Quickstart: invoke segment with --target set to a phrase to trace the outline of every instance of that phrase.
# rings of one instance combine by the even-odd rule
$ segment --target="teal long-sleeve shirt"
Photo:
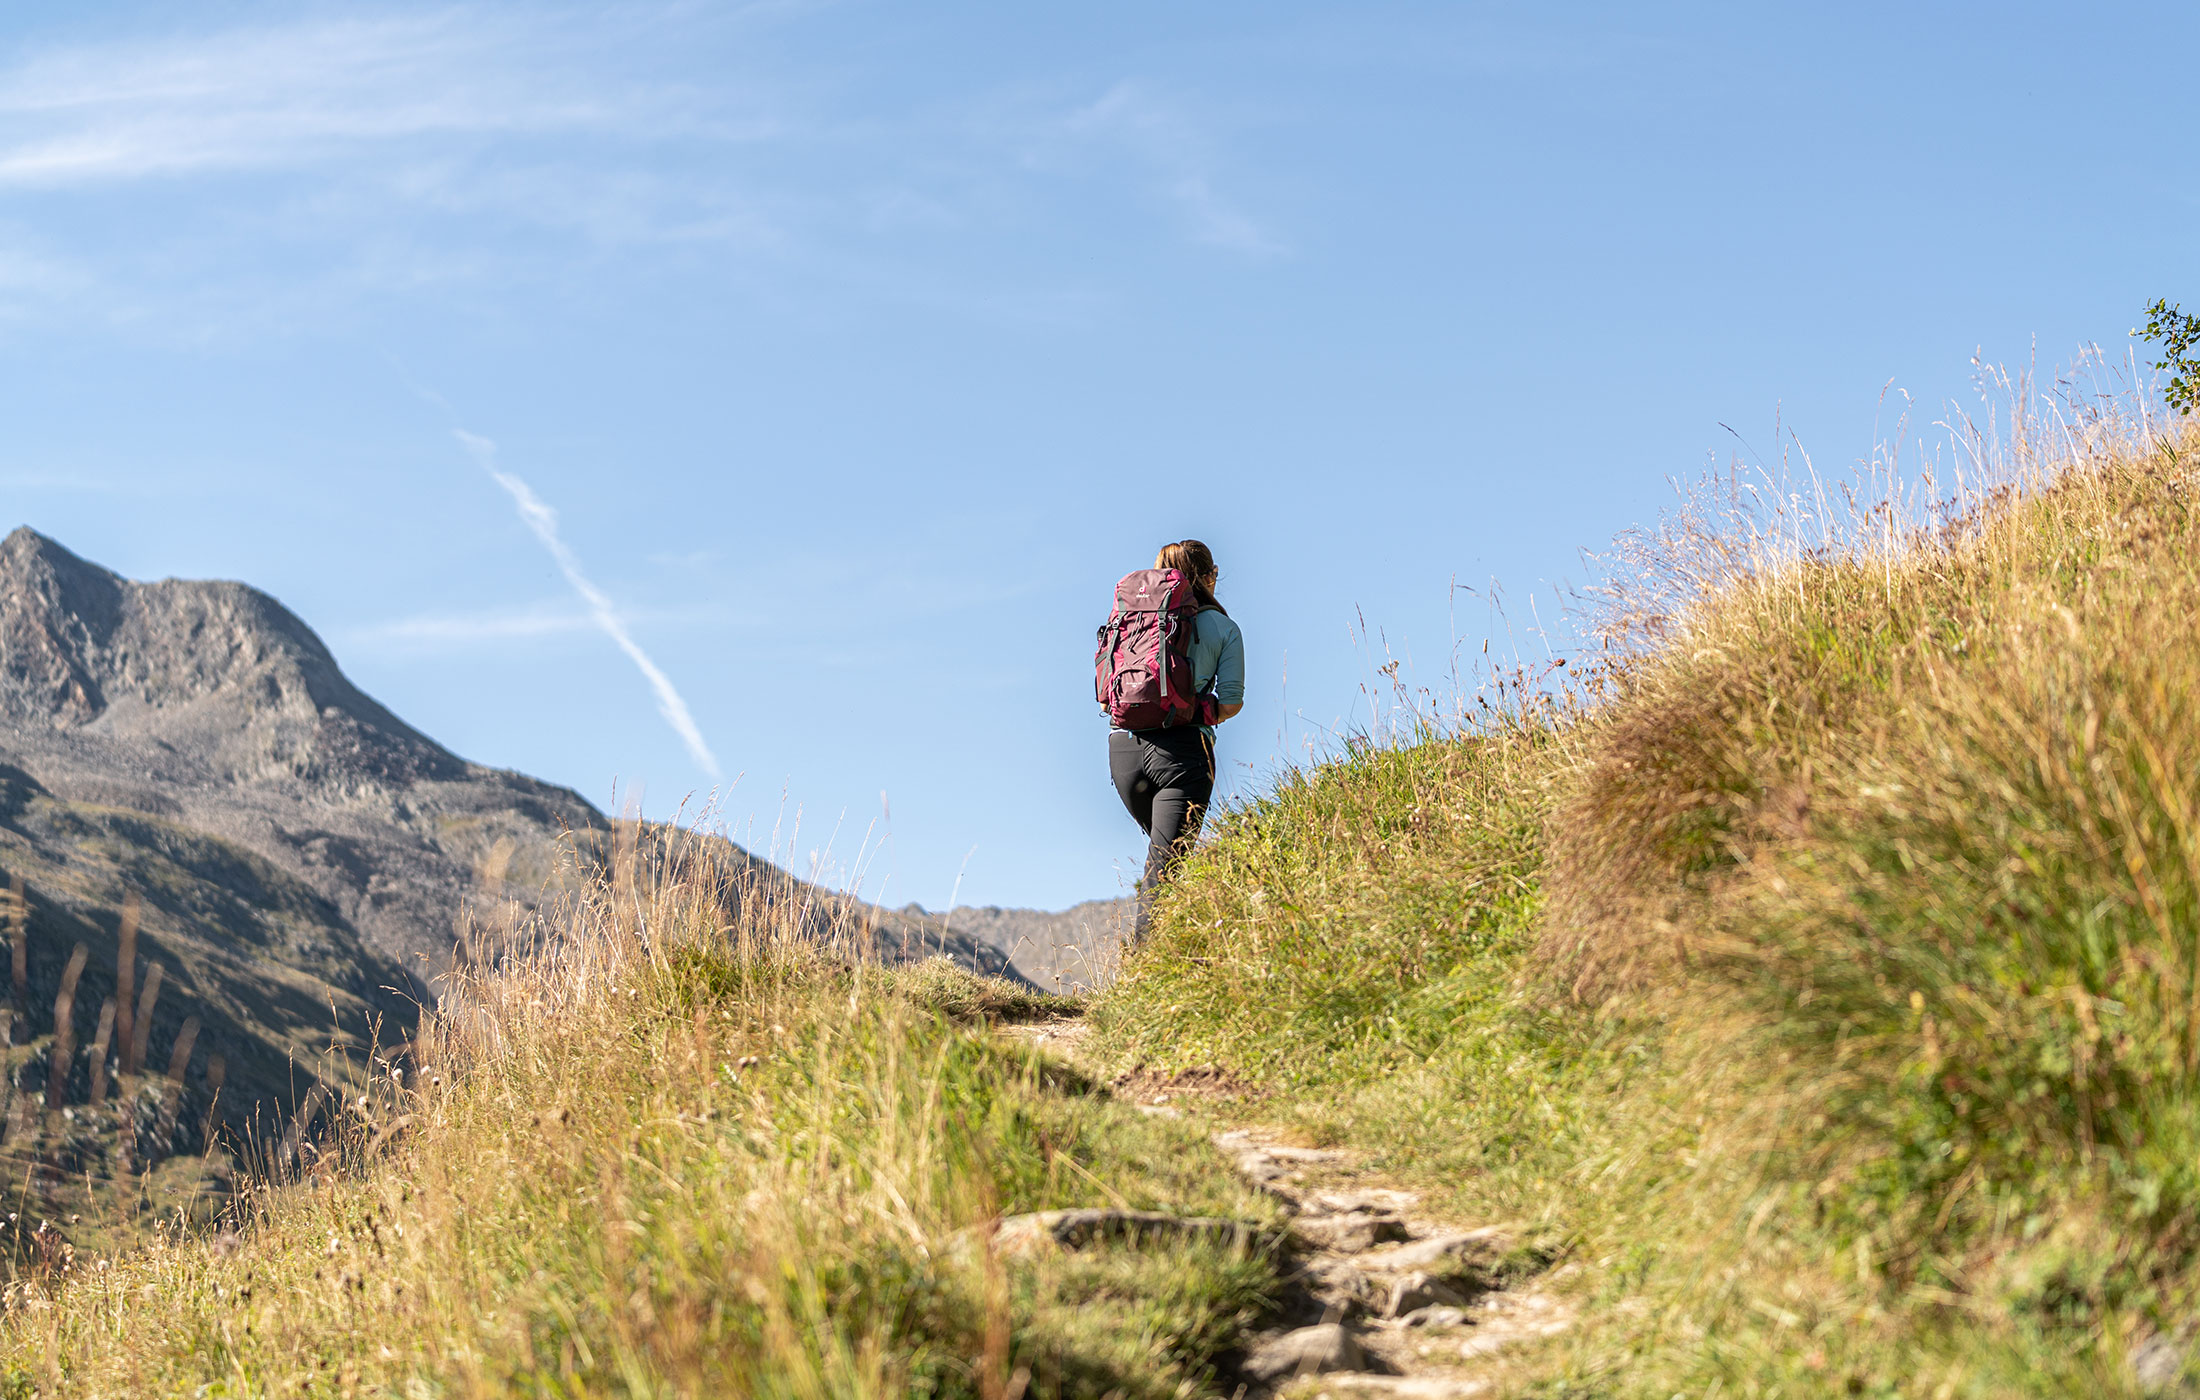
[[[1207,689],[1211,682],[1214,696],[1223,705],[1241,705],[1245,700],[1245,667],[1242,636],[1235,622],[1219,609],[1207,609],[1197,613],[1190,654],[1195,684],[1200,689]]]

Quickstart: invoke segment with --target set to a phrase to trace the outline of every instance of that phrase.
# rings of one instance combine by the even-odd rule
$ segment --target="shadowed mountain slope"
[[[27,884],[27,974],[12,1021],[16,1080],[48,1043],[63,968],[79,942],[89,953],[73,1005],[80,1047],[118,981],[116,931],[126,895],[143,899],[137,988],[157,963],[164,973],[145,1062],[163,1066],[186,1017],[200,1022],[184,1081],[199,1093],[213,1056],[225,1058],[227,1117],[266,1101],[294,1105],[326,1051],[400,1042],[460,942],[523,930],[545,903],[598,876],[614,849],[613,824],[575,791],[460,759],[353,686],[315,632],[269,595],[234,581],[130,581],[23,527],[0,541],[0,876]],[[889,959],[944,954],[972,969],[1015,975],[1013,959],[984,938],[915,914],[864,910],[857,919]],[[845,901],[741,855],[779,888],[846,928]],[[80,1051],[70,1083],[90,1080]]]
[[[169,1137],[121,1149],[141,1161],[194,1145],[218,1077],[223,1117],[235,1125],[260,1108],[277,1124],[317,1078],[326,1054],[401,1043],[461,935],[483,909],[503,928],[577,878],[576,854],[600,849],[607,820],[575,792],[459,759],[356,689],[312,630],[268,595],[236,582],[128,581],[24,527],[0,542],[0,875],[24,883],[24,978],[11,991],[9,1074],[0,1132],[13,1139],[35,1129],[56,1032],[55,999],[74,948],[88,952],[70,1011],[74,1046],[86,1047],[117,984],[120,911],[129,894],[143,900],[131,980],[136,999],[159,969],[144,1057],[147,1081],[172,1062],[187,1023],[195,1031],[174,1064],[179,1082],[129,1085],[149,1099],[177,1096]],[[62,1079],[64,1104],[81,1105],[90,1091],[91,1055],[78,1048]],[[114,1044],[105,1057],[121,1069],[125,1047]]]

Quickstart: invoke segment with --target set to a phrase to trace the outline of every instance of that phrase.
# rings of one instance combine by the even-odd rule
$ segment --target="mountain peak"
[[[93,658],[120,622],[124,579],[83,560],[49,537],[23,525],[0,541],[0,718],[19,721],[41,719],[58,724],[87,723],[105,707],[104,691]]]
[[[578,793],[467,763],[406,724],[351,683],[313,629],[268,593],[232,581],[134,581],[82,557],[27,526],[0,538],[0,779],[12,773],[25,781],[0,784],[0,828],[35,821],[27,804],[71,805],[93,823],[150,817],[236,844],[330,901],[339,921],[393,958],[446,958],[468,893],[483,886],[475,868],[498,869],[497,896],[531,900],[530,887],[553,878],[562,832],[593,829],[602,819]],[[134,825],[115,848],[134,866],[166,840]],[[111,901],[126,886],[150,892],[164,876],[109,872]],[[91,858],[56,836],[56,865]],[[223,888],[247,893],[265,880],[232,872]]]
[[[0,567],[12,567],[19,558],[32,556],[61,561],[69,565],[86,568],[96,568],[72,553],[57,541],[27,525],[21,525],[0,540]]]
[[[0,723],[90,731],[117,738],[154,740],[191,754],[223,781],[302,778],[314,784],[401,786],[420,777],[458,777],[466,765],[357,690],[312,629],[273,597],[238,582],[214,581],[135,582],[81,558],[51,538],[24,526],[0,541]]]

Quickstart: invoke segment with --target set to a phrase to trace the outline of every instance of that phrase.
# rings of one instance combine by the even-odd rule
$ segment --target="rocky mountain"
[[[218,1056],[229,1115],[294,1106],[326,1052],[401,1042],[472,924],[506,927],[596,869],[613,825],[577,792],[460,759],[356,688],[312,629],[270,596],[238,582],[128,580],[23,527],[0,541],[0,878],[25,884],[25,980],[11,998],[11,1081],[37,1078],[54,1029],[52,1006],[75,948],[87,950],[74,994],[75,1045],[89,1045],[96,1018],[121,979],[118,940],[126,898],[141,901],[132,995],[160,968],[145,1064],[168,1065],[188,1020],[195,1027],[178,1070],[190,1092],[204,1097]],[[1104,920],[995,910],[935,914],[862,910],[887,956],[949,955],[966,965],[1055,987],[1090,985],[1088,927],[1104,942]],[[90,1059],[78,1049],[69,1082],[89,1081]],[[805,888],[806,906],[838,908],[834,896]],[[0,1141],[15,1109],[0,1106]]]
[[[451,956],[468,905],[486,896],[531,907],[561,884],[559,851],[589,846],[608,823],[576,792],[462,760],[406,724],[351,684],[313,630],[268,595],[236,582],[128,581],[24,527],[0,542],[0,871],[27,884],[30,1009],[47,1007],[76,944],[90,950],[75,1001],[88,1025],[117,980],[115,937],[125,896],[142,899],[139,987],[155,963],[164,970],[149,1058],[159,1063],[186,1016],[198,1018],[194,1070],[222,1055],[233,1103],[291,1097],[329,1045],[397,1041]]]

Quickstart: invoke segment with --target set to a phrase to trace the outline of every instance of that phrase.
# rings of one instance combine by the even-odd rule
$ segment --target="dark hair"
[[[1209,547],[1194,538],[1164,545],[1157,555],[1155,567],[1159,569],[1175,569],[1191,582],[1196,600],[1202,608],[1209,608],[1228,614],[1217,598],[1210,583],[1210,578],[1219,579],[1219,572]]]

